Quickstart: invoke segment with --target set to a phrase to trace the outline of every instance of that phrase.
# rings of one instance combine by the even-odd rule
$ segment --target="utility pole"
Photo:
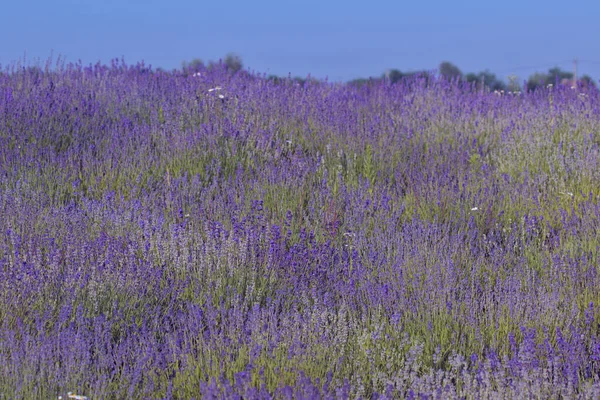
[[[576,57],[573,61],[574,66],[574,70],[573,85],[571,85],[577,87],[577,65],[578,61]]]

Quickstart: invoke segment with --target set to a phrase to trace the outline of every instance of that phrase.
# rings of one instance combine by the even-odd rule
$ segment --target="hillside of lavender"
[[[115,61],[110,65],[65,65],[51,70],[13,67],[0,75],[0,398],[52,399],[72,391],[92,399],[302,398],[599,398],[600,390],[600,97],[596,89],[553,87],[528,93],[493,93],[460,83],[419,77],[394,84],[381,81],[359,87],[315,81],[271,80],[242,71],[232,75],[219,66],[192,74],[159,71]]]

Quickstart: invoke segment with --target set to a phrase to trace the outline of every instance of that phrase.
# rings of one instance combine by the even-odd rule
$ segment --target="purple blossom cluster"
[[[94,398],[336,399],[341,398],[599,398],[600,392],[600,95],[592,88],[557,88],[500,96],[457,82],[417,77],[394,84],[380,81],[358,87],[314,81],[272,80],[242,71],[234,74],[216,65],[196,73],[155,71],[141,64],[132,67],[116,60],[109,66],[59,65],[54,69],[15,66],[0,74],[0,398],[57,398],[71,392]]]

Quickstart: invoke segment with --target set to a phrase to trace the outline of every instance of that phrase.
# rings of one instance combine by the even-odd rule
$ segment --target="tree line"
[[[182,70],[187,73],[191,73],[192,74],[200,71],[205,68],[211,68],[220,63],[216,61],[209,61],[206,66],[200,58],[196,58],[190,61],[182,61]],[[234,53],[228,53],[221,62],[227,70],[232,73],[236,73],[243,69],[243,62],[240,56]]]
[[[504,81],[488,70],[486,70],[476,73],[472,72],[464,74],[457,66],[448,61],[444,61],[438,66],[437,75],[450,80],[458,80],[465,81],[472,84],[479,89],[483,88],[494,91],[510,91],[533,90],[550,85],[565,85],[574,86],[575,84],[579,85],[596,87],[596,83],[589,75],[578,77],[576,84],[573,80],[574,76],[573,72],[565,71],[557,67],[551,68],[546,73],[542,72],[537,72],[533,74],[524,82],[520,82],[516,76],[509,76],[509,82]],[[397,69],[392,69],[387,71],[379,78],[361,78],[350,81],[350,84],[361,85],[374,80],[386,79],[392,83],[396,83],[404,79],[416,76],[429,76],[436,73],[424,70],[420,71],[403,72]]]
[[[488,70],[477,72],[463,73],[460,68],[447,60],[439,64],[436,75],[451,80],[458,80],[468,82],[478,89],[497,91],[510,91],[533,90],[550,85],[580,85],[588,87],[596,87],[596,83],[588,74],[577,78],[577,83],[573,79],[575,75],[571,72],[562,70],[558,67],[551,68],[546,72],[537,72],[533,74],[524,82],[520,82],[516,76],[510,76],[507,83]],[[379,81],[386,80],[393,84],[405,79],[418,76],[429,77],[436,76],[435,72],[425,70],[404,72],[398,69],[389,69],[379,77],[360,78],[349,81],[349,84],[358,86]],[[241,56],[229,52],[221,62],[229,72],[236,73],[244,68]],[[184,61],[182,65],[183,72],[194,73],[204,68],[210,68],[218,63],[211,60],[206,66],[201,59],[196,58],[188,62]],[[305,84],[308,78],[294,77],[282,77],[275,75],[271,75],[266,78],[275,81],[292,80],[300,84]]]

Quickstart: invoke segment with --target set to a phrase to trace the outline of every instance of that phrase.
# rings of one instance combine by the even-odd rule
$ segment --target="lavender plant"
[[[455,82],[418,78],[391,85],[384,82],[358,87],[309,81],[305,85],[214,67],[192,74],[154,71],[141,64],[132,67],[116,60],[109,66],[60,65],[52,69],[10,67],[0,74],[0,322],[0,398],[56,398],[72,391],[94,398],[595,398],[600,396],[600,277],[598,273],[600,233],[600,97],[593,89],[548,88],[537,92],[499,96]]]

